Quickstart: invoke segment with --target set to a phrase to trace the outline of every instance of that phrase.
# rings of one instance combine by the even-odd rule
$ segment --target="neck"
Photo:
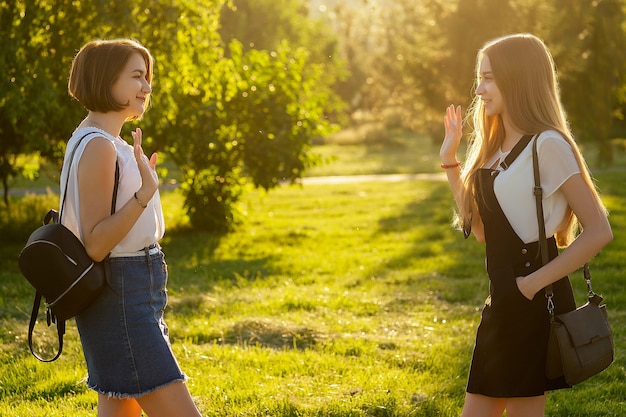
[[[124,123],[124,122],[115,112],[107,113],[99,113],[90,111],[88,115],[81,123],[78,127],[94,127],[105,131],[115,137],[120,136],[121,129]]]
[[[524,133],[515,128],[510,122],[507,118],[503,118],[504,125],[505,131],[505,135],[504,140],[501,145],[501,150],[505,152],[510,150],[516,145],[519,140],[524,134]]]

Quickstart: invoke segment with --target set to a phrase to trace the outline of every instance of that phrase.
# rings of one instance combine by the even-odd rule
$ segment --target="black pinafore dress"
[[[546,353],[549,333],[549,319],[544,291],[538,292],[533,300],[528,300],[518,289],[516,277],[525,276],[540,268],[542,264],[538,242],[526,244],[517,236],[501,208],[495,195],[493,185],[499,171],[491,169],[482,169],[478,171],[476,200],[484,227],[486,246],[486,265],[490,283],[490,295],[486,300],[477,334],[466,392],[499,398],[528,397],[543,395],[545,391],[568,387],[564,380],[547,380],[545,376]],[[576,308],[568,276],[553,284],[556,315]],[[529,143],[531,137],[525,135],[511,151],[501,167],[506,170]],[[549,260],[558,256],[557,245],[553,236],[548,240]],[[533,198],[531,190],[528,198]]]

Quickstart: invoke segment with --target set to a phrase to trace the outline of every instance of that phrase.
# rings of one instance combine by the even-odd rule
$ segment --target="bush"
[[[22,197],[12,197],[8,206],[4,203],[0,204],[0,234],[3,237],[2,242],[25,242],[33,231],[42,224],[43,218],[48,211],[52,208],[58,209],[59,203],[59,196],[49,191],[47,194],[27,194]]]

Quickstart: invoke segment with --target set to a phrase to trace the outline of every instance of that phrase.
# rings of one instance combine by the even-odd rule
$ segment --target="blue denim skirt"
[[[172,351],[167,328],[163,316],[167,301],[167,292],[166,287],[168,275],[164,255],[160,250],[150,253],[146,250],[144,255],[136,256],[111,258],[111,275],[109,285],[95,303],[76,317],[76,321],[88,369],[87,386],[99,393],[116,398],[130,398],[139,397],[167,385],[187,379],[179,367]]]

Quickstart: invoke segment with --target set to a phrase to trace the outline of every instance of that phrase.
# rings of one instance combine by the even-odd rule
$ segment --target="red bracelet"
[[[440,166],[441,168],[446,169],[455,168],[460,166],[462,162],[458,161],[454,164],[448,165],[442,163]]]

